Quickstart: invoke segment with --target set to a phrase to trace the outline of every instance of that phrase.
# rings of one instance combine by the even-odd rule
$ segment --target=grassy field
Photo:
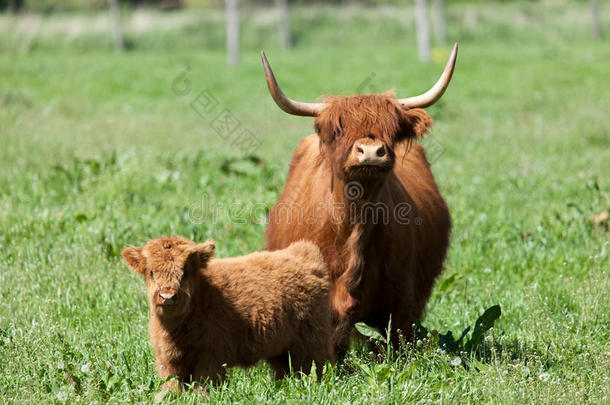
[[[319,6],[293,10],[296,49],[279,51],[270,10],[245,10],[241,67],[225,67],[221,13],[216,10],[185,10],[163,17],[152,11],[143,12],[157,31],[138,25],[137,12],[128,19],[126,33],[131,49],[122,55],[112,52],[110,37],[92,23],[99,15],[26,16],[32,24],[0,15],[0,363],[0,403],[96,403],[151,402],[160,389],[147,332],[147,306],[144,283],[120,262],[120,248],[162,235],[178,233],[197,240],[214,237],[220,257],[246,253],[261,248],[266,210],[274,203],[284,182],[292,150],[312,129],[312,120],[282,114],[267,93],[258,52],[264,48],[284,90],[295,99],[312,100],[324,93],[347,94],[395,89],[401,97],[423,91],[436,80],[450,48],[434,48],[435,64],[417,63],[411,10],[396,7],[337,9]],[[476,352],[448,354],[436,348],[433,337],[398,355],[374,357],[368,344],[357,343],[342,364],[326,372],[322,381],[293,377],[274,383],[267,365],[231,372],[225,384],[210,391],[208,402],[265,403],[609,403],[610,397],[609,225],[592,223],[591,217],[610,208],[610,45],[590,40],[586,3],[557,2],[450,7],[449,35],[461,44],[454,81],[441,102],[428,110],[436,121],[427,144],[436,151],[432,169],[451,210],[454,224],[450,254],[423,321],[427,328],[458,334],[492,304],[501,304],[502,315]],[[258,149],[242,151],[233,136],[216,132],[212,113],[199,115],[190,105],[204,90],[219,102],[214,114],[226,109],[261,142]],[[165,399],[185,403],[203,400],[193,393]],[[67,21],[77,21],[80,35],[65,33]],[[185,71],[191,90],[182,92],[179,75]],[[606,28],[610,20],[608,10],[602,15]]]

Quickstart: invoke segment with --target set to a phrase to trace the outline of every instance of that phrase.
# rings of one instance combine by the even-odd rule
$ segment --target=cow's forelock
[[[315,127],[323,142],[330,143],[334,141],[346,144],[351,144],[360,138],[372,135],[385,142],[388,146],[392,146],[400,129],[403,116],[402,111],[390,93],[376,94],[344,97],[326,96],[324,102],[326,106],[322,112],[315,120]]]
[[[345,176],[346,162],[356,142],[371,140],[377,142],[382,142],[389,157],[389,167],[393,167],[394,157],[394,146],[396,142],[402,140],[405,124],[405,113],[397,103],[391,93],[378,94],[343,97],[328,96],[324,99],[325,107],[321,114],[315,119],[315,129],[320,138],[325,157],[330,160],[329,163],[336,175]]]

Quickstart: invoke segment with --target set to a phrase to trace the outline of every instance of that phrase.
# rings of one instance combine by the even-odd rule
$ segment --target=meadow
[[[93,13],[0,17],[0,403],[141,403],[161,400],[147,329],[147,304],[144,283],[120,261],[120,249],[164,234],[181,234],[196,240],[216,239],[218,257],[238,255],[262,248],[266,214],[282,189],[292,152],[301,139],[312,132],[312,119],[286,115],[276,107],[267,92],[258,52],[264,48],[285,93],[298,100],[312,101],[322,94],[346,95],[394,89],[400,97],[425,91],[439,76],[450,46],[435,46],[431,65],[418,62],[410,7],[385,5],[375,8],[352,6],[295,7],[291,19],[295,49],[279,50],[272,11],[252,8],[243,13],[241,66],[226,68],[222,11],[211,8],[188,9],[166,14],[144,9],[126,16],[128,50],[120,55],[112,50],[112,38],[95,24],[105,16]],[[424,144],[433,151],[432,169],[452,213],[453,226],[449,256],[422,321],[431,335],[398,352],[374,354],[366,339],[356,342],[342,363],[326,370],[321,382],[306,374],[273,382],[268,366],[232,370],[224,384],[211,389],[207,398],[192,393],[166,396],[163,402],[368,404],[373,403],[608,403],[610,399],[610,274],[608,222],[598,215],[610,209],[610,49],[607,38],[597,43],[590,38],[586,2],[551,1],[453,5],[448,9],[449,35],[461,48],[453,81],[442,100],[428,110],[436,122]],[[488,308],[499,303],[503,313],[475,351],[448,353],[438,347],[436,331],[458,335]],[[213,118],[224,110],[240,123],[235,135],[218,128]],[[197,112],[192,104],[202,93],[217,102],[214,112]],[[258,143],[245,148],[235,136],[245,129]],[[602,26],[609,26],[609,9],[602,14]]]

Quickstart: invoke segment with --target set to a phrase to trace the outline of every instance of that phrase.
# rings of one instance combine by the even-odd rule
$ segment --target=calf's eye
[[[153,273],[152,269],[149,273],[150,277],[154,276],[153,275]]]

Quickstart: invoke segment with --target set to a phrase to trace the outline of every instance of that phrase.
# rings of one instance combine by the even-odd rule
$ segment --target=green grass
[[[32,33],[26,43],[16,34],[1,35],[0,44],[0,387],[0,402],[34,403],[151,402],[160,388],[147,335],[147,305],[143,283],[119,261],[120,248],[175,232],[199,240],[214,237],[221,257],[246,253],[262,247],[265,210],[274,203],[283,184],[292,150],[312,129],[312,119],[289,116],[278,110],[267,93],[258,52],[264,46],[284,90],[296,99],[313,100],[322,93],[352,94],[365,83],[364,92],[395,88],[400,96],[424,91],[438,76],[449,48],[437,47],[438,62],[427,66],[417,62],[409,9],[386,7],[378,9],[351,7],[342,15],[329,6],[294,10],[292,20],[298,46],[289,52],[277,49],[273,22],[268,11],[248,10],[241,66],[232,70],[225,67],[221,14],[217,11],[185,10],[171,16],[177,19],[194,14],[200,23],[178,24],[159,33],[127,31],[133,49],[115,55],[105,34],[95,33],[73,38]],[[274,384],[267,366],[231,371],[225,384],[210,391],[209,402],[278,403],[607,403],[610,395],[609,234],[606,227],[591,224],[590,216],[610,209],[609,40],[596,43],[589,38],[586,4],[563,2],[459,6],[449,9],[450,36],[461,43],[455,79],[441,102],[428,110],[436,121],[431,136],[444,147],[432,168],[451,210],[454,225],[449,258],[423,321],[428,328],[459,333],[491,305],[501,304],[502,315],[480,349],[458,361],[426,342],[397,356],[375,358],[367,344],[356,344],[343,364],[327,371],[321,383],[292,377]],[[249,162],[189,106],[205,88],[262,141],[256,153],[263,164]],[[172,90],[172,80],[190,65],[191,94],[179,97]],[[0,31],[10,33],[11,17],[2,16]],[[173,397],[180,402],[202,401],[196,394]],[[202,218],[201,201],[210,208]]]

